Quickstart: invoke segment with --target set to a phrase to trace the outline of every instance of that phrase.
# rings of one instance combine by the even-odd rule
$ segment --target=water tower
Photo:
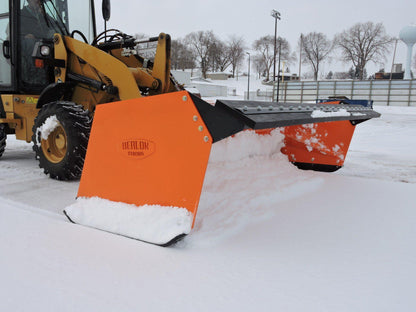
[[[412,52],[413,46],[416,42],[416,24],[412,24],[412,25],[407,26],[402,29],[399,34],[399,38],[406,44],[408,48],[404,79],[411,79],[411,70]]]

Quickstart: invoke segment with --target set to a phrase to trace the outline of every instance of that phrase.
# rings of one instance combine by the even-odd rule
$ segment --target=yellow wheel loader
[[[14,133],[18,139],[34,143],[33,147],[40,166],[50,177],[61,180],[77,179],[81,175],[92,119],[96,105],[104,103],[175,91],[179,90],[177,84],[171,80],[169,55],[170,39],[168,35],[161,35],[147,41],[157,41],[157,52],[154,63],[137,56],[134,47],[139,43],[132,37],[115,30],[111,30],[100,36],[95,36],[94,1],[71,1],[54,0],[50,1],[29,0],[9,1],[1,0],[3,10],[0,14],[2,42],[0,89],[1,94],[0,117],[0,154],[4,151],[5,135]]]
[[[162,32],[158,37],[140,40],[114,29],[107,30],[96,36],[94,0],[0,0],[0,41],[2,45],[0,56],[0,157],[5,150],[7,134],[14,134],[17,139],[31,142],[40,167],[52,178],[60,180],[81,179],[78,194],[79,200],[85,200],[81,206],[74,205],[64,210],[71,221],[163,246],[169,245],[188,234],[194,223],[207,164],[212,144],[241,131],[250,129],[267,134],[276,127],[282,127],[286,145],[282,151],[288,155],[288,160],[303,169],[333,171],[342,166],[355,125],[360,122],[379,116],[370,105],[352,105],[339,102],[291,105],[282,103],[243,101],[219,101],[213,106],[184,90],[170,74],[170,36]],[[139,45],[153,43],[157,46],[154,59],[150,60],[140,55]],[[110,3],[103,0],[103,19],[108,22],[110,15]],[[316,125],[309,134],[298,127],[304,124]],[[322,134],[312,142],[328,140],[311,146],[311,139],[317,132]]]

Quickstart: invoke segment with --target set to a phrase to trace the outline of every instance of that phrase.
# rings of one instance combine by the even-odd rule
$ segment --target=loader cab
[[[57,33],[67,36],[73,36],[80,40],[91,42],[96,35],[94,4],[94,0],[0,0],[0,93],[40,94],[43,89],[54,80],[53,66],[40,62],[36,62],[33,56],[37,53],[45,54],[50,53],[50,57],[53,58],[53,35]],[[41,46],[49,46],[50,49],[45,48],[40,52]]]

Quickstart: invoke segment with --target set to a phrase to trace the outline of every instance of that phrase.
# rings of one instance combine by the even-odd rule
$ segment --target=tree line
[[[244,61],[244,55],[247,48],[243,38],[235,35],[230,36],[227,41],[220,40],[212,31],[198,31],[196,32],[191,32],[182,39],[172,40],[171,51],[171,63],[173,69],[186,69],[199,67],[204,78],[208,71],[224,71],[230,67],[234,77],[238,66]]]
[[[347,73],[348,77],[362,80],[366,78],[366,66],[369,62],[380,63],[386,59],[394,39],[386,33],[385,28],[382,23],[365,22],[367,23],[358,23],[336,35],[331,39],[321,32],[312,32],[301,35],[298,41],[297,52],[291,50],[288,40],[279,36],[275,45],[274,36],[266,35],[254,41],[251,46],[253,65],[259,76],[263,76],[266,80],[270,80],[273,74],[274,55],[284,62],[285,66],[289,66],[298,60],[298,55],[303,64],[307,64],[311,67],[314,80],[318,79],[321,67],[324,62],[332,59],[336,53],[341,61],[351,64],[351,70]],[[249,48],[243,37],[235,35],[229,36],[226,40],[222,40],[211,31],[196,31],[188,34],[183,38],[172,40],[171,53],[171,60],[172,68],[178,70],[200,68],[204,78],[209,71],[223,71],[230,69],[233,76],[246,58]],[[335,75],[330,73],[328,79]]]

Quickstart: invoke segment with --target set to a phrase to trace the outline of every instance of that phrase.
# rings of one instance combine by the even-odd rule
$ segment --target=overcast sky
[[[313,31],[325,33],[331,40],[335,34],[352,26],[356,23],[371,21],[375,23],[382,22],[389,35],[398,37],[399,32],[403,27],[416,22],[416,0],[345,0],[341,1],[321,0],[296,0],[292,1],[248,0],[239,1],[217,0],[204,1],[198,0],[148,0],[144,1],[126,0],[112,0],[111,6],[112,10],[108,28],[116,28],[130,34],[141,33],[154,36],[161,32],[169,33],[173,39],[182,38],[187,34],[193,31],[204,30],[211,30],[222,39],[227,39],[229,35],[242,35],[249,47],[255,40],[265,35],[274,35],[274,18],[269,14],[273,8],[281,13],[281,19],[278,23],[278,35],[287,39],[291,45],[292,51],[296,51],[298,40],[301,33],[305,34]],[[396,63],[405,63],[406,53],[406,46],[400,41],[397,47]],[[337,63],[335,59],[331,64],[325,65],[323,70],[328,71],[334,67],[338,70],[350,68],[351,64]],[[101,18],[101,0],[95,0],[96,10],[99,14],[97,21],[99,31],[103,29],[103,22]],[[385,63],[386,71],[390,71],[393,52],[393,48],[391,54]],[[383,66],[376,65],[368,68],[369,74]],[[293,64],[290,72],[297,72],[298,64]],[[306,67],[301,71],[307,71]]]

